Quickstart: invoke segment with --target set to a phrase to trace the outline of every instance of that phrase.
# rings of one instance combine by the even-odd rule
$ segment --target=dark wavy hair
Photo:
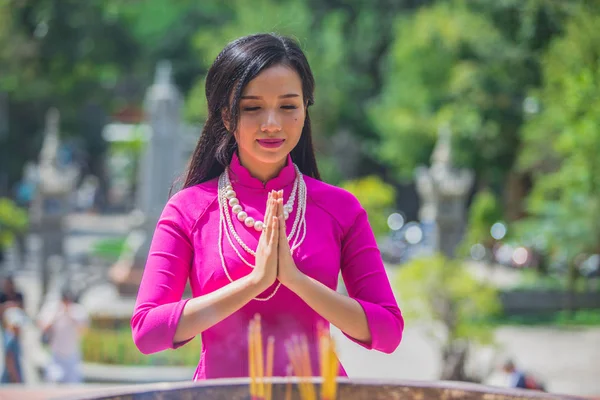
[[[290,38],[274,34],[256,34],[239,38],[227,45],[215,59],[206,76],[205,91],[208,107],[208,116],[188,166],[183,186],[185,188],[207,181],[219,176],[230,162],[237,145],[234,134],[239,120],[239,100],[246,85],[262,71],[272,66],[282,64],[293,68],[301,78],[304,101],[307,107],[305,122],[298,144],[291,152],[291,157],[304,175],[320,179],[313,147],[311,125],[308,109],[314,102],[314,78],[305,55],[296,41]],[[224,126],[223,115],[227,115],[230,122],[229,130]]]

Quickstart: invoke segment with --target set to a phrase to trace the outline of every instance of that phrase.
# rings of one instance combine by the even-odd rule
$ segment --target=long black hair
[[[227,45],[215,59],[206,76],[205,91],[208,107],[208,116],[185,174],[184,188],[196,185],[219,176],[230,162],[237,146],[234,134],[239,120],[239,103],[242,92],[246,85],[262,71],[272,66],[282,64],[293,68],[301,78],[304,101],[307,108],[304,126],[298,143],[291,153],[292,160],[304,175],[320,179],[313,147],[311,126],[308,108],[314,101],[314,78],[307,60],[298,43],[290,38],[273,34],[256,34],[239,38]],[[224,126],[223,115],[227,115],[230,122],[229,130]]]

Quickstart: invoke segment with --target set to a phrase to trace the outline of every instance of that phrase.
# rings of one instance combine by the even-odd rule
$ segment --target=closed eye
[[[256,111],[260,109],[260,107],[244,107],[243,110],[246,111]]]
[[[294,105],[287,105],[285,106],[280,107],[287,110],[297,109],[298,107]]]

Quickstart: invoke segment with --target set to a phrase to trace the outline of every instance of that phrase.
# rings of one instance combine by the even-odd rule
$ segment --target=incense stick
[[[316,393],[315,388],[313,383],[308,381],[313,375],[312,372],[311,360],[309,350],[308,342],[306,336],[302,335],[300,339],[301,352],[302,356],[303,367],[306,378],[307,376],[307,384],[309,400],[316,400]]]
[[[262,334],[260,314],[255,314],[255,326],[256,334],[255,338],[256,344],[255,350],[256,349],[257,376],[259,380],[257,389],[257,397],[260,399],[264,399],[265,394],[264,375],[263,347],[262,340]]]
[[[285,400],[291,400],[292,398],[292,390],[291,379],[290,379],[292,375],[292,365],[288,364],[286,370],[286,376],[287,380],[286,385]]]
[[[330,339],[328,356],[329,358],[330,367],[328,379],[329,380],[328,385],[328,391],[329,399],[332,400],[336,399],[337,389],[337,382],[336,378],[338,374],[339,362],[335,350],[335,343]]]
[[[274,344],[275,340],[273,336],[269,336],[267,343],[267,349],[266,372],[266,377],[268,378],[268,382],[266,382],[265,395],[265,400],[271,400],[272,396],[272,380],[273,372],[274,350]]]
[[[301,368],[298,357],[296,353],[295,345],[294,347],[292,340],[285,342],[286,351],[291,364],[292,370],[294,375],[300,378],[298,382],[298,387],[300,394],[301,399],[304,399],[306,390],[303,380],[301,377]]]
[[[322,324],[318,324],[319,352],[322,383],[321,390],[321,400],[334,400],[337,393],[337,382],[336,378],[338,374],[339,362],[335,350],[335,344],[328,331]]]
[[[254,325],[254,320],[251,320],[248,329],[248,362],[249,366],[250,388],[250,395],[252,400],[256,399],[256,383],[255,358],[255,354]]]

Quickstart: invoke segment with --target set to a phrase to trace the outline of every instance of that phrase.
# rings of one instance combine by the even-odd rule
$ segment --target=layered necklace
[[[219,240],[218,245],[221,264],[225,274],[231,283],[233,282],[226,265],[224,255],[223,232],[230,245],[242,262],[251,268],[256,267],[242,255],[233,241],[234,239],[244,251],[255,258],[256,252],[243,241],[238,234],[232,221],[234,216],[248,228],[259,232],[263,230],[267,221],[262,221],[249,215],[243,208],[232,185],[229,175],[229,168],[227,167],[219,177],[218,186],[219,220]],[[286,221],[292,213],[296,203],[298,207],[290,233],[287,237],[292,253],[301,245],[306,235],[306,186],[301,172],[298,167],[294,164],[296,175],[290,196],[284,207],[284,217]],[[272,298],[281,286],[279,281],[272,293],[265,298],[255,297],[254,300],[261,301],[266,301]]]

